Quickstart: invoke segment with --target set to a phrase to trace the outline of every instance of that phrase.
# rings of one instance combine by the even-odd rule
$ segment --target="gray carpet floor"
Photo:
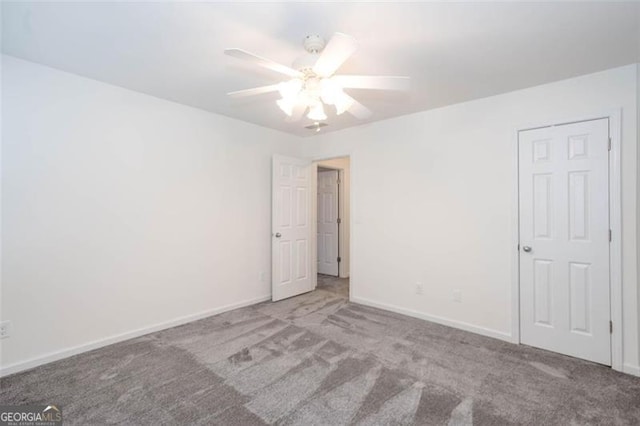
[[[618,373],[606,367],[533,348],[511,344],[400,315],[347,302],[348,281],[322,276],[316,291],[276,303],[267,302],[137,338],[33,369],[0,380],[0,403],[5,404],[45,403],[62,406],[66,424],[89,424],[326,425],[356,424],[361,425],[412,424],[421,425],[482,425],[527,424],[533,425],[640,424],[640,378]]]

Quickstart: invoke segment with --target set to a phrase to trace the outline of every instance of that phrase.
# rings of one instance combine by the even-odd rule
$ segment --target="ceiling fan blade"
[[[313,72],[322,77],[328,77],[334,74],[337,69],[356,51],[358,46],[355,38],[351,36],[341,33],[335,33],[323,50],[320,56],[314,65]]]
[[[240,98],[250,96],[258,95],[271,92],[278,91],[278,86],[276,83],[275,85],[271,85],[258,87],[254,88],[241,90],[237,91],[229,92],[228,95],[233,98]]]
[[[362,89],[385,90],[407,91],[410,87],[410,78],[402,76],[378,76],[356,75],[337,75],[331,78],[343,88]]]
[[[296,78],[304,77],[302,73],[294,69],[270,60],[238,48],[230,48],[224,50],[224,53],[235,58],[246,60],[268,69]]]
[[[359,119],[364,119],[368,118],[372,115],[372,111],[348,95],[345,94],[346,99],[348,99],[351,104],[347,110],[350,113],[354,116]]]
[[[301,119],[305,112],[307,108],[308,107],[304,104],[300,104],[302,103],[296,105],[293,109],[292,115],[291,116],[286,118],[285,121],[288,122],[297,122]]]

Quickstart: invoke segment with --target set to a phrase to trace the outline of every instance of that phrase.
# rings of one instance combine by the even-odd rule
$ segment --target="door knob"
[[[280,238],[282,236],[281,233],[277,232],[275,235],[276,238]]]
[[[523,251],[529,253],[527,252],[531,252],[532,248],[529,246],[523,246]]]

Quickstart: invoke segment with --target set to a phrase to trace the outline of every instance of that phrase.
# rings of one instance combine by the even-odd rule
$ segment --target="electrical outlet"
[[[259,274],[259,278],[260,282],[265,282],[265,272],[263,271],[262,270]]]
[[[415,293],[420,295],[423,294],[423,286],[422,282],[417,282],[416,284]]]
[[[0,338],[6,338],[10,337],[11,333],[11,321],[4,321],[0,323]]]
[[[459,303],[463,302],[462,301],[462,294],[461,290],[454,290],[453,293],[453,301]]]

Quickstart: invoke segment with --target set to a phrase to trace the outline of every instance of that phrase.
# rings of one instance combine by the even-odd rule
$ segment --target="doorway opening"
[[[317,169],[316,241],[317,289],[325,290],[348,299],[349,295],[350,229],[350,161],[349,157],[316,161]]]
[[[272,171],[272,220],[271,275],[272,301],[278,301],[315,290],[320,280],[320,287],[339,294],[350,295],[351,289],[350,282],[350,157],[344,157],[315,161],[308,159],[274,155]],[[318,215],[318,169],[322,173],[337,175],[339,183],[333,191],[332,219],[334,236],[330,242],[323,236],[321,248],[323,259],[332,260],[333,264],[323,265],[323,275],[318,281],[318,222],[320,217],[330,217],[323,213]],[[322,207],[330,206],[322,201]]]

